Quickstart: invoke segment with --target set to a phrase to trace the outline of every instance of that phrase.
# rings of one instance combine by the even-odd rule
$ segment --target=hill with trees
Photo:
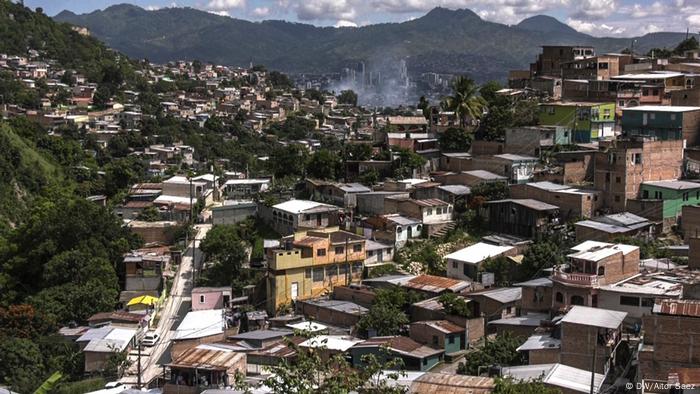
[[[636,39],[635,48],[641,54],[652,48],[673,47],[684,38],[685,33],[653,33],[634,38],[598,38],[577,31],[552,17],[534,16],[512,26],[485,21],[472,11],[435,8],[422,17],[402,23],[385,23],[352,28],[317,27],[312,25],[272,20],[257,23],[216,15],[191,8],[166,8],[150,11],[131,5],[122,4],[79,16],[66,10],[55,16],[56,20],[86,27],[97,37],[112,47],[134,57],[160,62],[183,59],[198,59],[215,63],[242,66],[254,61],[285,72],[335,72],[364,60],[370,68],[380,69],[394,65],[399,59],[406,58],[411,72],[467,73],[480,82],[492,79],[504,79],[509,69],[525,68],[534,60],[542,45],[593,45],[599,53],[623,51]]]

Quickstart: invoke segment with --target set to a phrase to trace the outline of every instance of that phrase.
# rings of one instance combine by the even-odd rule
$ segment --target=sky
[[[468,8],[480,15],[485,20],[507,24],[515,24],[525,18],[540,14],[550,15],[579,31],[597,36],[631,37],[657,31],[700,31],[700,0],[25,0],[25,5],[33,8],[41,6],[48,15],[54,15],[65,9],[78,13],[86,13],[112,5],[126,2],[151,10],[170,7],[191,7],[222,15],[249,20],[280,19],[323,26],[359,26],[387,22],[402,22],[422,16],[431,9],[437,6],[453,9]]]

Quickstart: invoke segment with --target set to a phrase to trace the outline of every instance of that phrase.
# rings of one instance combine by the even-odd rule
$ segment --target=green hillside
[[[259,23],[219,16],[190,8],[168,8],[150,11],[131,5],[116,5],[103,10],[81,15],[65,11],[57,15],[54,19],[86,27],[98,38],[130,56],[160,62],[183,59],[198,59],[217,63],[243,66],[253,62],[286,72],[337,72],[360,61],[365,61],[370,68],[381,69],[394,66],[399,59],[407,58],[411,72],[469,73],[478,80],[504,79],[509,69],[524,68],[534,60],[542,45],[569,44],[592,45],[601,53],[619,51],[629,46],[633,38],[599,38],[578,32],[554,18],[543,16],[529,18],[514,26],[485,21],[472,11],[436,8],[420,18],[402,23],[386,23],[353,28],[318,27],[281,21],[264,21]],[[673,47],[684,38],[684,33],[655,33],[636,38],[635,47],[641,54],[652,48]]]

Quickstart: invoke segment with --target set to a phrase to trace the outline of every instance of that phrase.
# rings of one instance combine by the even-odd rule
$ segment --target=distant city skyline
[[[513,25],[528,17],[540,14],[552,16],[581,32],[597,36],[627,37],[662,31],[682,32],[689,28],[692,32],[700,31],[700,0],[669,0],[663,1],[641,0],[431,0],[210,0],[48,0],[24,0],[28,7],[42,7],[48,15],[54,15],[64,10],[80,13],[90,12],[117,4],[128,3],[152,10],[168,7],[191,7],[222,15],[251,20],[278,19],[324,26],[357,26],[387,22],[401,22],[419,17],[438,5],[451,9],[468,8],[475,12],[485,20]]]

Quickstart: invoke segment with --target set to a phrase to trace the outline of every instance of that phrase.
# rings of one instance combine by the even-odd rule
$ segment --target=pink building
[[[230,287],[197,287],[192,290],[192,311],[204,310],[221,309],[229,306],[232,296],[232,291]]]

